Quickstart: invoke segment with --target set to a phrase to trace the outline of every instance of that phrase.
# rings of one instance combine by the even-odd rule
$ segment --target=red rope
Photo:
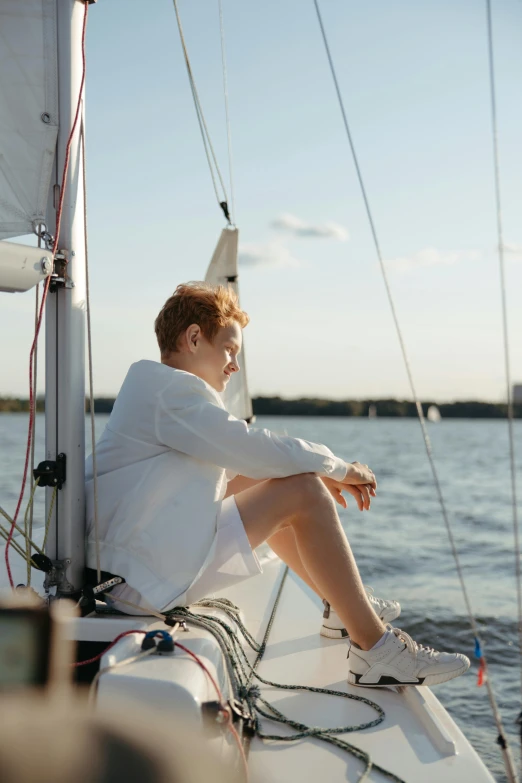
[[[220,704],[224,706],[223,696],[218,685],[210,671],[198,656],[185,646],[178,642],[174,642],[174,646],[181,649],[193,658],[196,662],[203,670],[210,680],[217,694]],[[228,708],[224,707],[225,711]]]
[[[22,484],[18,501],[5,548],[5,560],[10,586],[14,589],[14,583],[9,558],[9,549],[14,533],[16,523],[25,492],[32,439],[32,433],[35,410],[34,397],[33,398],[34,356],[43,316],[43,312],[51,280],[49,275],[44,285],[43,294],[33,341],[30,352],[29,367],[29,422],[27,444]],[[81,41],[82,57],[82,75],[76,111],[72,128],[67,142],[57,215],[55,237],[52,251],[53,259],[58,246],[61,223],[66,180],[69,164],[72,141],[79,117],[86,72],[85,39],[88,10],[88,2],[85,0],[85,7]]]
[[[187,647],[178,642],[174,642],[174,646],[180,648],[194,659],[210,680],[217,694],[221,707],[223,713],[226,717],[228,730],[230,731],[238,747],[244,770],[245,776],[245,780],[248,781],[249,775],[248,764],[241,740],[232,722],[232,717],[230,708],[225,703],[220,689],[213,676],[201,659]]]
[[[193,652],[186,646],[178,642],[174,641],[174,646],[181,649],[193,659],[204,672],[211,682],[216,692],[221,708],[222,714],[226,717],[227,728],[232,735],[238,747],[245,774],[245,780],[248,781],[249,776],[247,759],[238,733],[233,724],[231,711],[229,707],[225,702],[221,691],[214,677],[198,655]],[[146,630],[128,630],[118,635],[103,651],[92,658],[74,663],[74,667],[84,666],[95,662],[101,659],[119,640],[128,635],[137,633],[146,634]]]
[[[107,652],[122,638],[128,635],[139,633],[144,634],[148,632],[141,630],[128,630],[118,635],[102,652],[95,656],[89,659],[82,661],[76,662],[72,664],[73,667],[77,667],[93,663],[100,659]]]

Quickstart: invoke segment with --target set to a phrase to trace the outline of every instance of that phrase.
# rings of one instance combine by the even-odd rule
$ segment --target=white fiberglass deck
[[[384,721],[374,728],[339,736],[369,753],[373,761],[395,773],[409,783],[473,783],[492,782],[493,778],[459,729],[428,687],[405,688],[402,693],[389,689],[362,689],[347,685],[347,641],[323,639],[319,634],[321,608],[318,600],[301,581],[288,574],[266,652],[259,669],[260,676],[276,682],[317,686],[362,695],[379,704],[387,714]],[[281,783],[288,781],[357,781],[362,771],[362,763],[337,748],[314,739],[302,740],[296,743],[264,743],[256,739],[251,746],[249,763],[254,779]],[[312,726],[330,727],[357,724],[372,720],[376,713],[364,704],[331,696],[278,690],[262,685],[262,695],[289,717]],[[266,733],[275,733],[286,729],[266,721]],[[239,597],[229,595],[241,604],[249,627],[248,609]],[[372,772],[368,779],[372,781],[386,780],[380,773]],[[277,564],[266,567],[262,580],[277,569]]]
[[[260,676],[280,683],[312,685],[361,695],[379,704],[386,714],[384,721],[374,728],[339,736],[370,754],[372,760],[410,783],[493,783],[493,778],[452,719],[428,688],[406,688],[400,693],[392,689],[362,689],[347,685],[347,641],[325,639],[319,635],[321,607],[319,600],[301,581],[290,573],[286,579],[265,654],[259,668]],[[99,683],[98,708],[102,710],[118,697],[136,699],[141,704],[181,710],[188,722],[196,716],[194,728],[197,732],[199,703],[215,697],[204,676],[187,655],[178,652],[172,657],[153,656],[104,674]],[[344,752],[319,740],[307,738],[294,743],[252,740],[249,757],[251,783],[282,783],[324,780],[329,783],[358,781],[363,768],[361,762]],[[376,712],[360,702],[324,695],[279,690],[261,685],[262,696],[292,719],[313,726],[329,727],[360,724],[372,720]],[[263,636],[283,573],[283,567],[278,559],[264,560],[264,573],[220,594],[240,607],[246,626],[259,641]],[[71,636],[79,640],[110,641],[122,631],[132,628],[165,628],[157,618],[98,617],[79,619]],[[204,659],[224,686],[220,653],[208,631],[192,627],[190,633],[182,634],[181,641]],[[103,658],[102,666],[107,666],[134,654],[139,648],[141,637],[126,637]],[[13,552],[12,560],[15,582],[25,581],[22,560]],[[212,741],[213,748],[228,757],[236,752],[224,736],[221,742]],[[263,730],[268,733],[286,733],[286,728],[263,719]],[[387,779],[373,770],[367,780],[376,782]]]

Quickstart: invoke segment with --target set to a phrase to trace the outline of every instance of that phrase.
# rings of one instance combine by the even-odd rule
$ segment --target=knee
[[[318,507],[330,502],[331,497],[325,485],[319,476],[311,473],[294,475],[283,480],[291,486],[295,509],[302,515],[303,513],[316,511]]]

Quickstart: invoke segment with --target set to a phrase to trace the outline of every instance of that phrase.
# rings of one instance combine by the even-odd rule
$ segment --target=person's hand
[[[347,463],[347,474],[341,483],[348,485],[368,485],[376,491],[377,485],[374,473],[367,465],[356,462],[351,463]]]
[[[351,494],[355,499],[360,511],[369,510],[371,503],[371,497],[376,497],[376,490],[370,485],[362,485],[348,484],[326,477],[320,477],[336,502],[344,508],[347,508],[347,503],[345,498],[342,493],[345,492]]]

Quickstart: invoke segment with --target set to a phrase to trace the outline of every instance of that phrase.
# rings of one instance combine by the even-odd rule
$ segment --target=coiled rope
[[[433,456],[432,448],[421,403],[416,390],[403,336],[381,251],[376,229],[354,143],[352,137],[340,88],[318,2],[314,0],[314,4],[344,125],[359,183],[390,308],[400,346],[412,396],[414,400],[430,467],[458,576],[471,627],[476,641],[475,649],[479,652],[482,666],[486,675],[485,682],[492,712],[498,732],[497,742],[501,748],[508,778],[513,783],[517,781],[516,773],[496,700],[488,672],[487,661],[482,649],[484,649],[465,583],[459,556]]]
[[[365,781],[372,770],[377,771],[396,783],[406,783],[400,777],[371,761],[370,755],[356,746],[336,736],[363,730],[379,725],[385,719],[385,713],[379,705],[365,697],[335,690],[304,685],[278,683],[263,678],[257,670],[265,652],[289,569],[285,567],[267,626],[262,641],[258,643],[239,618],[240,609],[226,599],[205,599],[195,603],[194,607],[217,609],[223,612],[237,629],[235,630],[221,618],[197,613],[185,607],[176,607],[166,615],[173,620],[186,622],[209,631],[219,644],[225,659],[230,686],[236,700],[240,703],[243,715],[247,718],[252,731],[262,740],[292,742],[308,737],[316,738],[348,753],[362,762],[364,768],[359,780]],[[329,728],[308,726],[288,718],[262,696],[259,687],[252,684],[254,679],[263,684],[282,690],[310,692],[358,701],[371,707],[378,715],[374,720],[357,725]],[[269,734],[263,731],[259,716],[294,729],[295,733],[289,735]],[[241,642],[241,637],[257,655],[252,665],[249,660]]]

